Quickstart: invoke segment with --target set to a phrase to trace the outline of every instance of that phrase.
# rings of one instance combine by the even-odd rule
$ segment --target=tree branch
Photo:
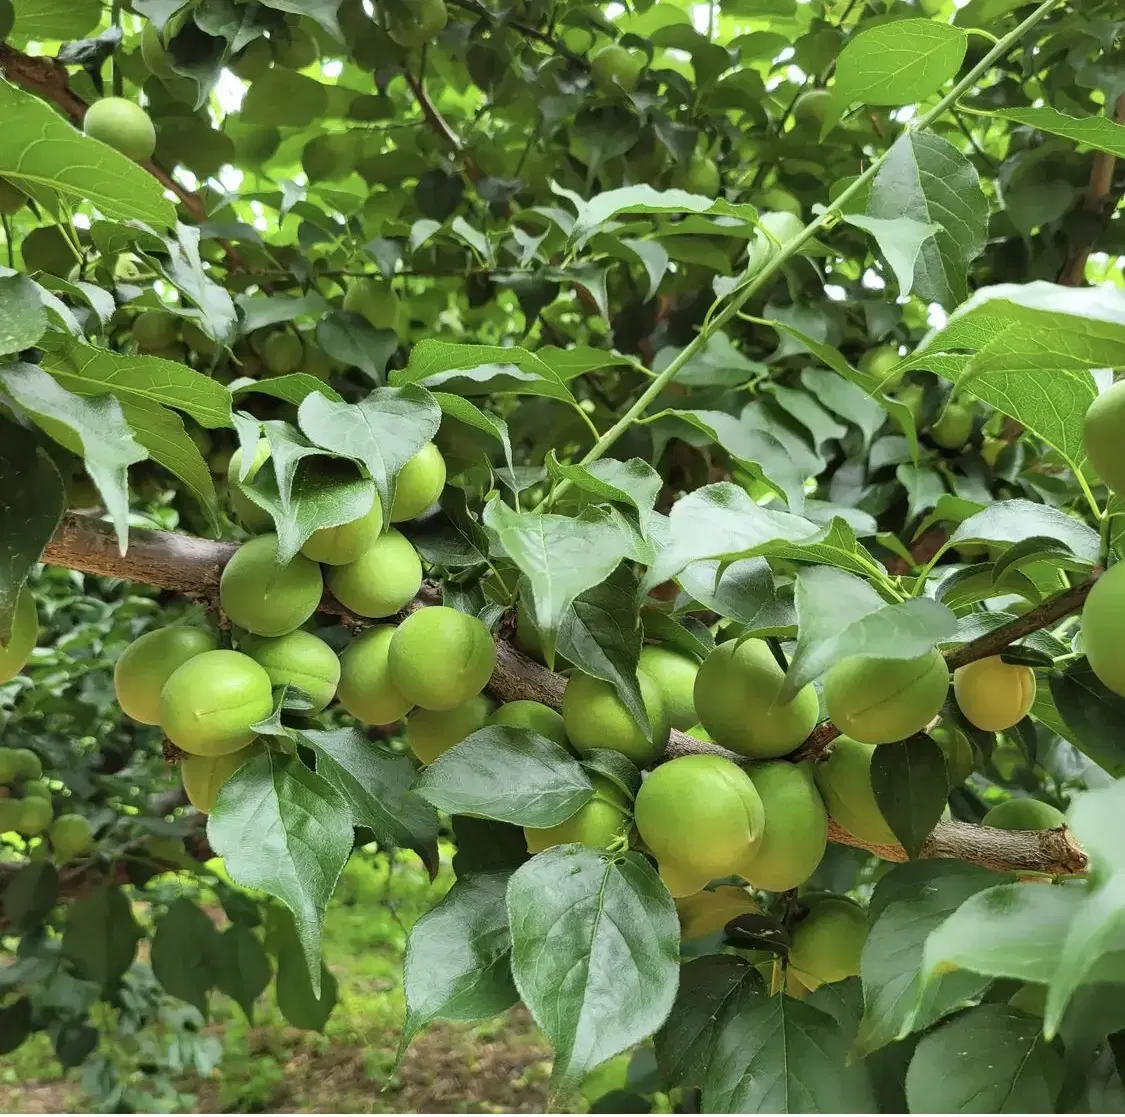
[[[589,70],[589,64],[585,58],[572,51],[561,42],[548,34],[520,21],[499,18],[486,7],[475,0],[448,0],[449,4],[489,20],[495,25],[512,29],[527,38],[539,42],[577,66],[585,70]]]
[[[466,173],[471,181],[475,183],[480,178],[480,172],[471,158],[466,152],[461,139],[448,123],[433,103],[426,91],[421,79],[408,71],[404,71],[405,78],[426,120],[437,134],[442,138],[456,156],[464,159]]]
[[[237,549],[237,544],[207,540],[170,532],[132,529],[128,552],[121,556],[111,524],[69,512],[41,556],[42,561],[97,575],[115,577],[215,600],[223,567]],[[922,857],[955,858],[1001,870],[1058,874],[1083,872],[1087,861],[1066,831],[1007,831],[960,822],[940,822],[925,845]],[[506,641],[497,638],[497,664],[488,689],[502,701],[532,699],[560,709],[566,680],[524,655]],[[1096,577],[1051,599],[1016,620],[947,654],[951,668],[999,653],[1007,645],[1080,609]],[[723,756],[737,763],[746,759],[723,748],[673,730],[663,759],[703,753]],[[823,759],[840,730],[824,721],[790,757],[793,761]],[[903,861],[907,856],[901,847],[864,844],[832,822],[829,837],[835,842],[867,849],[888,860]],[[404,612],[441,602],[440,589],[427,582],[416,600]],[[326,593],[320,609],[360,626],[365,625]]]

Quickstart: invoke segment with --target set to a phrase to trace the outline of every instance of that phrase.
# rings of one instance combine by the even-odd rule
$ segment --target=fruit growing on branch
[[[925,728],[938,714],[947,694],[949,682],[948,671],[941,653],[933,651],[914,659],[853,658],[845,660],[831,669],[825,677],[824,696],[830,718],[842,732],[860,742],[878,744],[903,740]]]
[[[960,710],[971,723],[979,729],[994,732],[1011,728],[1026,716],[1035,700],[1036,692],[1036,679],[1032,669],[1025,666],[1006,663],[996,655],[958,668],[954,674],[954,693]]]
[[[141,161],[150,159],[156,148],[156,132],[151,120],[146,112],[133,102],[119,97],[106,97],[96,102],[86,111],[83,123],[84,130],[88,136],[106,143],[131,159]]]
[[[171,626],[147,632],[131,643],[117,661],[114,670],[114,689],[117,702],[128,716],[143,724],[158,725],[161,719],[161,691],[171,675],[182,665],[195,656],[218,648],[218,640],[211,632],[193,626]]]
[[[566,733],[573,746],[581,753],[603,748],[621,753],[638,765],[644,765],[658,757],[663,751],[671,728],[663,695],[658,683],[644,671],[638,671],[637,676],[641,701],[649,722],[647,729],[642,726],[611,683],[577,672],[568,677],[563,698],[562,711]]]
[[[823,984],[842,981],[859,973],[860,956],[867,936],[867,915],[863,908],[847,897],[837,896],[817,896],[809,901],[809,911],[794,930],[787,958],[798,980],[810,990],[815,990]]]
[[[495,648],[487,629],[479,619],[444,606],[434,606],[417,610],[399,625],[390,643],[388,658],[390,680],[408,701],[427,710],[448,711],[478,695],[491,677],[496,660]]]

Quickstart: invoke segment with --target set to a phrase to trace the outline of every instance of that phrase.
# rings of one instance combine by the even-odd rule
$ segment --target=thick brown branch
[[[174,533],[133,529],[126,555],[119,554],[113,528],[102,521],[69,513],[43,554],[43,561],[98,575],[118,577],[214,600],[223,567],[237,548],[235,544],[204,540]],[[1059,874],[1084,872],[1086,860],[1066,831],[1006,831],[959,822],[941,822],[926,843],[923,857],[955,858],[1006,871]],[[504,640],[497,640],[497,666],[488,688],[501,700],[533,699],[559,709],[566,680],[525,656]],[[951,667],[999,653],[1011,642],[1080,609],[1094,579],[1057,596],[1021,618],[953,652],[949,657]],[[673,730],[664,759],[702,753],[721,755],[736,761],[744,759],[722,748]],[[791,758],[795,760],[822,759],[839,731],[829,722],[820,724]],[[829,838],[840,843],[865,848],[888,860],[906,860],[902,847],[866,845],[832,823]],[[440,601],[439,588],[427,582],[411,609]],[[327,595],[322,610],[361,623]]]

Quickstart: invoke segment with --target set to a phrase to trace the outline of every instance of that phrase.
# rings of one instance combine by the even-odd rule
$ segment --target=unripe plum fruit
[[[640,767],[646,767],[662,753],[667,743],[670,727],[662,693],[658,685],[646,672],[638,671],[637,676],[643,705],[648,715],[652,731],[651,738],[647,736],[619,696],[613,685],[580,672],[573,673],[567,681],[563,696],[562,713],[567,736],[577,751],[584,754],[600,748],[622,753]]]
[[[54,814],[52,803],[39,797],[23,798],[21,805],[19,820],[15,828],[26,836],[36,836],[47,830],[53,820]]]
[[[840,736],[834,742],[828,759],[814,766],[814,778],[832,820],[858,839],[870,844],[894,845],[899,841],[878,807],[871,779],[871,761],[876,746],[859,742],[846,736]]]
[[[246,654],[228,650],[213,650],[193,657],[177,669],[164,685],[161,696],[161,726],[168,738],[183,751],[200,756],[219,756],[238,751],[251,743],[256,735],[250,726],[269,717],[273,709],[271,680],[262,666]]]
[[[24,797],[38,797],[53,800],[53,795],[49,786],[46,780],[36,778],[25,781],[23,788]]]
[[[944,659],[939,651],[932,649],[924,655],[913,659],[849,658],[840,662],[827,673],[824,684],[824,696],[829,716],[842,733],[864,743],[877,744],[903,740],[920,731],[939,713],[948,691],[949,675]]]
[[[18,748],[13,750],[17,776],[26,780],[37,780],[41,778],[43,773],[42,763],[38,755],[29,748]]]
[[[682,167],[675,173],[673,185],[678,188],[687,192],[708,197],[715,197],[721,188],[721,176],[715,161],[706,155],[693,154],[687,167]]]
[[[660,875],[674,898],[696,894],[713,879],[741,873],[751,861],[764,833],[766,811],[750,777],[734,763],[719,756],[699,754],[678,758],[658,766],[643,782],[635,803],[635,820],[638,832],[658,862]]]
[[[447,473],[445,461],[440,451],[433,442],[427,442],[417,453],[406,462],[398,474],[390,521],[396,523],[414,518],[432,506],[440,497],[445,485]]]
[[[1026,716],[1036,697],[1036,676],[1030,667],[1005,663],[1000,656],[993,656],[961,666],[954,673],[954,693],[959,708],[970,723],[983,731],[996,732],[1011,728]]]
[[[946,405],[941,415],[930,431],[931,437],[938,446],[950,450],[958,450],[966,444],[972,432],[973,416],[970,407],[950,400]]]
[[[465,702],[483,689],[491,677],[496,661],[495,647],[487,627],[477,618],[445,606],[433,606],[420,609],[408,616],[398,628],[391,642],[389,654],[390,678],[399,691],[413,704],[431,710],[448,710]]]
[[[901,363],[903,359],[894,345],[884,344],[866,351],[861,357],[858,363],[858,368],[876,379],[883,391],[890,391],[898,387],[904,375],[901,371],[891,376],[891,370]]]
[[[964,783],[975,768],[975,759],[973,747],[967,736],[959,729],[951,725],[939,725],[929,734],[944,754],[949,787],[957,787]]]
[[[420,559],[410,542],[400,532],[392,529],[377,537],[354,562],[329,567],[326,572],[328,588],[336,599],[350,611],[362,617],[381,618],[395,614],[415,597],[421,586],[423,573]]]
[[[570,747],[562,714],[540,702],[529,700],[516,700],[502,705],[492,713],[488,720],[488,724],[527,729],[565,748]]]
[[[783,246],[801,234],[804,229],[804,223],[801,217],[787,210],[763,212],[759,217],[759,226],[769,234],[778,245]]]
[[[9,798],[0,799],[0,833],[18,832],[22,820],[23,806],[24,800]]]
[[[920,384],[911,383],[902,388],[893,398],[905,406],[911,416],[916,429],[922,426],[925,410],[925,390]],[[904,425],[897,416],[892,416],[893,422],[901,431],[905,431]]]
[[[616,92],[618,88],[630,93],[635,89],[646,62],[644,54],[616,44],[610,44],[598,51],[591,60],[590,73],[595,85],[605,92]]]
[[[243,81],[252,82],[263,75],[272,66],[273,56],[269,42],[265,37],[259,37],[246,45],[228,64],[232,72]]]
[[[441,755],[468,736],[486,725],[496,703],[486,694],[477,694],[463,703],[447,710],[416,709],[407,716],[406,727],[407,740],[415,756],[424,764],[431,764]]]
[[[845,897],[823,896],[810,901],[808,914],[793,931],[788,955],[789,963],[801,983],[812,991],[822,984],[837,982],[858,974],[861,954],[868,932],[866,910]]]
[[[129,717],[143,724],[158,725],[161,719],[161,692],[170,675],[183,664],[195,656],[216,649],[219,642],[213,633],[192,626],[169,626],[145,633],[130,644],[117,661],[114,671],[114,687],[118,704]]]
[[[1121,435],[1125,428],[1125,380],[1117,382],[1097,397],[1087,410],[1084,420],[1083,438],[1086,455],[1106,485],[1117,494],[1125,494],[1125,446]]]
[[[273,522],[271,515],[245,496],[239,487],[242,483],[251,484],[272,454],[267,438],[261,438],[258,443],[254,458],[245,478],[241,478],[242,460],[241,446],[231,455],[227,468],[230,501],[239,521],[248,531],[255,532],[264,531],[272,526]]]
[[[687,942],[703,938],[721,931],[732,919],[745,914],[759,914],[760,906],[743,888],[732,885],[721,885],[712,890],[705,889],[694,894],[676,900],[676,909],[680,922],[682,942]]]
[[[524,834],[529,853],[535,855],[556,845],[577,843],[591,849],[607,849],[623,839],[628,830],[630,816],[628,799],[614,783],[605,777],[592,774],[590,778],[594,788],[594,796],[573,815],[556,826],[541,829],[525,827]]]
[[[318,60],[320,53],[316,39],[303,27],[297,25],[286,28],[276,39],[272,39],[274,60],[280,65],[289,69],[298,70],[306,68]]]
[[[327,707],[335,695],[341,672],[339,659],[329,645],[311,633],[299,629],[282,636],[273,638],[251,636],[241,642],[240,648],[264,668],[274,688],[286,685],[300,690],[312,700],[313,706],[306,712],[312,714],[319,713]]]
[[[819,704],[814,688],[807,684],[789,703],[781,704],[777,700],[785,674],[763,639],[748,639],[741,642],[731,641],[718,645],[699,668],[694,690],[694,702],[701,724],[718,743],[742,755],[762,759],[776,758],[793,750],[805,739],[815,726],[819,711]]]
[[[414,704],[404,697],[391,680],[388,663],[389,648],[396,629],[391,625],[379,625],[365,631],[351,643],[341,656],[341,675],[337,694],[346,712],[365,724],[383,725],[396,722],[409,712]]]
[[[1122,634],[1125,623],[1125,563],[1114,563],[1097,581],[1088,596],[1081,614],[1081,633],[1083,650],[1092,671],[1110,691],[1125,697],[1125,656],[1122,652]]]
[[[133,102],[117,97],[106,97],[92,104],[86,111],[83,122],[83,129],[87,135],[104,143],[137,162],[151,159],[156,147],[156,134],[151,120],[145,111]]]
[[[132,340],[138,351],[153,352],[167,349],[176,343],[178,334],[177,322],[173,314],[160,310],[146,310],[138,314],[133,323],[131,331]]]
[[[260,742],[255,742],[237,751],[215,756],[185,756],[181,762],[180,771],[183,787],[192,805],[202,813],[211,813],[221,788],[240,767],[263,749]]]
[[[690,657],[671,649],[653,645],[642,647],[639,659],[639,668],[652,678],[660,689],[671,727],[685,731],[697,721],[694,703],[694,689],[699,663]]]
[[[0,683],[5,682],[19,674],[27,663],[38,639],[39,627],[37,608],[31,591],[26,585],[20,590],[14,611],[11,628],[7,641],[0,640]]]
[[[1062,812],[1047,803],[1031,798],[1013,798],[991,808],[982,819],[982,825],[1009,830],[1025,830],[1054,829],[1064,826],[1066,821]]]
[[[304,352],[301,340],[293,334],[284,330],[270,331],[260,344],[259,353],[269,373],[278,376],[290,374],[300,369]]]
[[[319,565],[299,553],[285,565],[277,562],[278,538],[273,534],[264,534],[244,543],[226,565],[220,578],[220,601],[223,612],[237,625],[258,636],[281,636],[298,628],[314,614],[323,594],[323,580]]]
[[[447,11],[444,0],[405,0],[410,13],[408,18],[387,18],[387,35],[398,45],[408,48],[420,47],[432,40],[445,26],[447,21]]]
[[[808,90],[799,95],[793,106],[792,115],[797,124],[819,127],[823,122],[826,110],[831,96],[828,90],[819,88]]]
[[[93,832],[90,822],[82,815],[71,813],[58,816],[49,827],[48,835],[53,849],[60,859],[67,860],[87,853],[92,846]]]
[[[372,506],[367,513],[345,524],[317,529],[301,548],[301,553],[314,561],[333,566],[343,565],[356,562],[368,548],[376,542],[383,525],[382,507],[377,493],[373,493]]]
[[[743,874],[754,887],[775,892],[783,892],[803,884],[813,874],[823,857],[827,842],[827,813],[809,765],[777,760],[752,766],[748,772],[765,810],[765,826],[761,840],[751,859],[743,868]]]
[[[380,280],[361,278],[351,285],[346,292],[343,302],[343,310],[362,315],[374,329],[394,330],[399,316],[399,300],[390,285]]]

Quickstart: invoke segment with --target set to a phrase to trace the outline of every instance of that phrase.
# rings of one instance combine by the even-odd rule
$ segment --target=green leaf
[[[0,1055],[7,1055],[19,1048],[32,1031],[32,1020],[33,1016],[31,1002],[28,997],[24,996],[0,1008]]]
[[[945,758],[942,749],[928,737],[920,733],[904,741],[878,745],[871,760],[871,781],[879,810],[910,858],[917,858],[926,840],[942,815],[949,791]]]
[[[357,404],[334,403],[321,394],[311,394],[303,400],[298,410],[298,423],[302,431],[313,443],[337,453],[348,455],[363,463],[373,478],[384,512],[392,508],[397,477],[400,470],[437,432],[441,419],[440,409],[429,392],[420,388],[410,386],[403,388],[376,388]]]
[[[67,507],[66,491],[56,466],[33,433],[0,418],[0,641],[10,637],[12,619],[20,591],[32,569],[55,532]]]
[[[15,354],[36,344],[47,330],[47,317],[35,283],[25,275],[0,276],[0,356]]]
[[[657,1061],[668,1084],[701,1090],[701,1112],[748,1113],[871,1113],[875,1107],[867,1072],[863,1063],[848,1065],[848,1038],[829,1014],[782,994],[771,998],[759,972],[743,958],[727,955],[711,955],[693,960],[683,968],[679,992],[669,1020],[656,1037]]]
[[[403,980],[407,1015],[400,1045],[400,1055],[424,1026],[436,1019],[471,1021],[489,1018],[508,1009],[519,1000],[509,968],[511,945],[505,897],[510,873],[476,873],[456,881],[442,901],[419,919],[409,934],[404,965]]]
[[[252,1023],[254,1002],[267,988],[272,975],[272,969],[267,955],[258,938],[247,925],[235,922],[219,936],[215,945],[215,988],[231,997],[242,1008],[248,1022]]]
[[[54,865],[46,861],[35,861],[26,865],[14,874],[6,885],[2,895],[4,916],[14,933],[22,935],[40,925],[53,909],[58,897],[59,875]]]
[[[496,497],[485,506],[483,517],[484,526],[494,535],[499,546],[525,576],[531,587],[535,626],[540,634],[548,664],[553,664],[557,633],[567,609],[579,594],[605,580],[632,550],[632,542],[623,531],[618,521],[591,508],[581,519],[549,514],[516,512]]]
[[[963,542],[977,541],[1018,544],[1028,539],[1038,537],[1056,540],[1066,546],[1079,558],[1091,564],[1097,563],[1100,550],[1100,540],[1097,532],[1086,524],[1050,506],[1023,500],[1009,500],[996,502],[962,522],[950,537],[946,547]]]
[[[252,83],[242,103],[241,118],[244,123],[261,127],[282,127],[305,128],[326,115],[328,107],[328,92],[325,86],[309,77],[275,65]]]
[[[918,258],[924,244],[942,230],[942,225],[921,222],[909,217],[900,217],[889,219],[857,214],[844,214],[843,221],[871,233],[895,275],[902,297],[908,296],[913,287]]]
[[[870,929],[861,958],[861,975],[864,991],[864,1013],[856,1043],[858,1050],[867,1054],[911,1033],[928,1027],[982,990],[988,981],[970,973],[950,973],[922,988],[921,974],[925,940],[968,897],[1005,879],[990,871],[960,862],[921,860],[896,867],[883,877],[877,886],[869,908]]]
[[[236,883],[263,891],[279,899],[291,910],[314,994],[320,996],[320,948],[322,915],[353,846],[353,831],[347,801],[331,784],[305,767],[297,757],[266,750],[243,765],[222,787],[207,826],[208,839],[216,854],[224,858],[226,870]]]
[[[319,320],[330,311],[330,306],[321,295],[313,292],[302,295],[271,294],[266,296],[242,297],[238,301],[242,314],[241,330],[246,337],[260,329],[301,318],[313,318]]]
[[[232,297],[226,289],[212,279],[201,255],[201,233],[198,227],[177,223],[174,237],[163,238],[164,253],[145,252],[145,257],[190,303],[194,303],[201,311],[208,333],[222,344],[233,340],[237,329],[237,315]]]
[[[7,124],[0,145],[0,175],[25,186],[53,188],[74,202],[90,202],[108,219],[125,221],[134,220],[162,228],[175,224],[174,206],[164,197],[162,185],[141,167],[111,147],[80,133],[46,102],[0,78],[0,116]]]
[[[921,1039],[911,1060],[906,1079],[906,1094],[911,1113],[1054,1113],[1054,1098],[1062,1079],[1058,1058],[1042,1039],[1040,1021],[1006,1005],[990,1004],[968,1009]]]
[[[340,792],[350,807],[353,825],[371,829],[381,846],[411,849],[418,853],[432,876],[436,875],[438,864],[437,840],[438,820],[436,812],[410,790],[417,770],[408,756],[391,752],[370,741],[356,728],[341,728],[333,730],[301,730],[298,736],[317,752],[317,773]]]
[[[342,398],[336,391],[319,379],[306,373],[293,373],[284,376],[272,377],[261,381],[241,378],[232,382],[229,386],[232,396],[239,396],[245,394],[257,394],[270,396],[298,406],[308,396],[317,392],[334,402],[342,402]]]
[[[270,909],[267,913],[267,945],[277,960],[275,988],[278,1005],[287,1023],[299,1029],[323,1031],[337,1000],[339,983],[322,962],[314,971],[309,965],[298,930],[290,911],[282,909]]]
[[[153,974],[167,993],[195,1006],[205,1016],[207,1011],[207,994],[216,983],[217,974],[216,961],[220,937],[211,919],[188,899],[182,898],[173,902],[164,916],[158,921],[151,948],[151,962]]]
[[[337,40],[342,41],[344,37],[338,19],[339,0],[261,0],[264,7],[301,16],[307,16],[315,21]]]
[[[642,532],[646,531],[648,522],[663,483],[658,473],[645,460],[634,458],[625,461],[609,458],[599,459],[587,466],[560,463],[553,449],[548,452],[546,462],[549,475],[553,478],[564,478],[576,486],[602,500],[626,504],[636,511]]]
[[[695,562],[684,568],[676,578],[687,593],[702,605],[724,617],[745,624],[747,634],[787,635],[796,628],[796,613],[791,601],[778,596],[771,568],[764,558],[752,558],[734,561],[725,566],[719,561]]]
[[[957,73],[966,53],[968,38],[963,30],[928,18],[895,20],[863,30],[849,41],[837,59],[835,81],[825,113],[822,135],[839,121],[847,107],[856,102],[877,106],[899,106],[920,102],[936,92]]]
[[[804,685],[820,677],[835,663],[846,657],[864,657],[913,659],[923,655],[940,642],[954,635],[957,619],[948,607],[926,597],[888,605],[864,580],[831,567],[810,567],[799,572],[794,594],[799,628],[797,644],[778,701],[789,702]]]
[[[128,901],[120,888],[109,885],[102,885],[86,896],[75,901],[68,907],[61,949],[76,975],[107,990],[123,976],[134,960],[138,941],[143,935],[134,919]]]
[[[481,431],[501,444],[508,469],[514,471],[514,464],[507,423],[503,419],[482,410],[470,401],[458,396],[443,392],[433,392],[432,397],[439,405],[443,415],[447,416]]]
[[[1106,116],[1073,117],[1048,106],[1031,108],[1018,108],[997,110],[989,115],[1024,125],[1049,134],[1063,137],[1083,146],[1110,153],[1125,159],[1125,127]]]
[[[984,249],[989,208],[973,165],[948,141],[928,132],[908,130],[895,142],[873,182],[866,216],[889,221],[906,218],[922,226],[941,226],[934,236],[923,241],[914,267],[913,290],[918,297],[952,308],[968,298],[967,267]],[[877,29],[896,35],[905,23],[923,23],[935,29],[954,30],[936,22],[898,21]],[[964,50],[963,36],[959,50]]]
[[[19,407],[30,415],[49,436],[85,459],[86,470],[97,486],[116,529],[120,552],[124,554],[127,546],[129,512],[127,470],[129,465],[146,459],[150,455],[133,437],[119,403],[111,396],[89,398],[69,393],[47,373],[34,365],[17,364],[0,368],[0,383]]]
[[[102,13],[101,0],[21,0],[16,7],[16,19],[13,36],[19,39],[64,41],[81,38],[97,29]]]
[[[1052,670],[1048,675],[1051,696],[1058,714],[1065,723],[1065,738],[1113,777],[1125,778],[1125,741],[1122,737],[1121,727],[1125,722],[1125,699],[1106,688],[1093,672],[1086,660],[1082,659],[1061,670]]]
[[[414,784],[415,793],[439,809],[451,814],[469,814],[526,827],[547,828],[565,821],[593,796],[593,786],[579,764],[565,748],[529,730],[498,725],[476,730],[421,771]]]
[[[381,383],[389,360],[398,348],[398,338],[393,330],[376,330],[359,313],[335,311],[322,318],[316,329],[316,342],[328,355],[344,364],[357,367],[374,383]]]
[[[512,940],[512,974],[522,999],[554,1048],[553,1090],[560,1097],[576,1088],[590,1070],[649,1035],[662,1025],[673,1005],[678,981],[679,925],[673,901],[649,862],[632,851],[612,857],[572,844],[549,849],[518,868],[509,881],[507,898]]]

